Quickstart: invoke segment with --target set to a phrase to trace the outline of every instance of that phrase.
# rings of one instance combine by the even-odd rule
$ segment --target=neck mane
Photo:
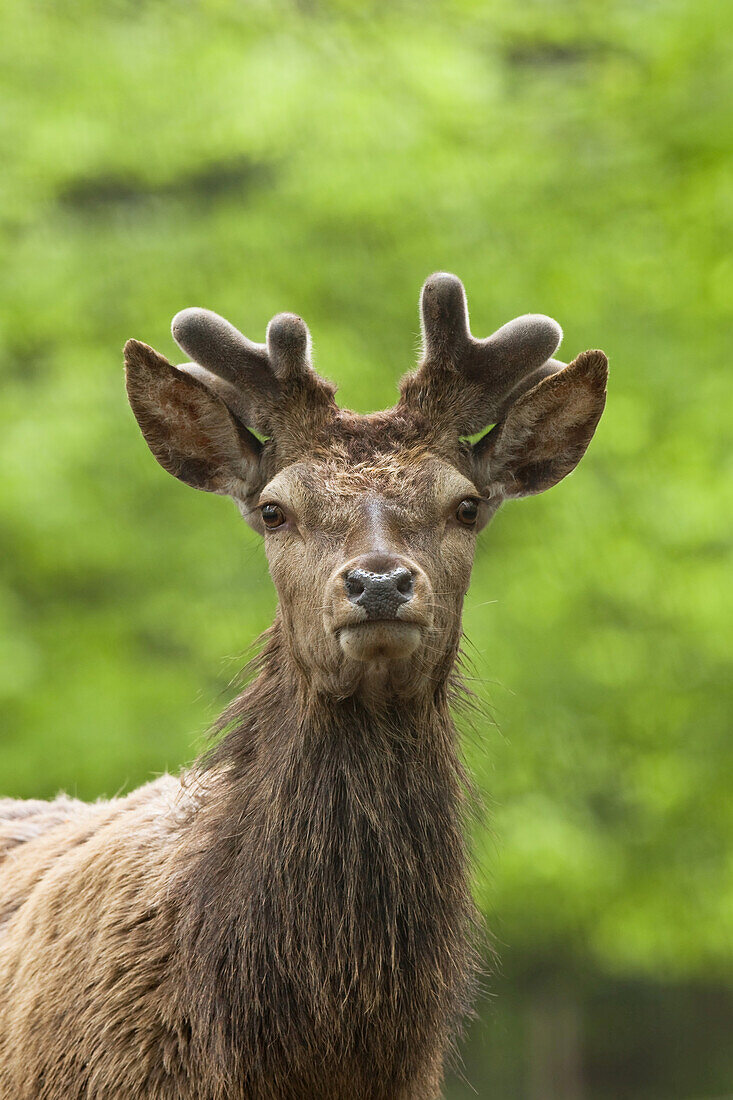
[[[316,695],[294,667],[278,619],[266,636],[257,677],[221,718],[227,733],[200,767],[200,809],[191,831],[189,869],[180,898],[181,956],[186,966],[185,995],[193,1032],[225,1082],[243,1078],[242,1096],[271,1096],[271,1082],[282,1081],[282,1097],[381,1097],[407,1089],[431,1054],[454,1034],[470,1002],[474,971],[473,920],[463,833],[465,777],[457,755],[455,728],[448,709],[448,682],[438,685],[431,699],[384,699],[380,705]]]

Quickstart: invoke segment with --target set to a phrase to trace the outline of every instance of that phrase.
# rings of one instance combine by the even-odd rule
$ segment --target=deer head
[[[290,656],[310,688],[336,695],[432,692],[447,679],[458,649],[463,598],[468,587],[477,535],[505,499],[542,492],[570,473],[585,452],[604,408],[608,361],[601,351],[585,351],[567,366],[552,358],[563,335],[556,321],[541,315],[520,316],[483,341],[471,337],[464,288],[455,275],[435,274],[426,281],[421,294],[423,357],[417,370],[402,379],[399,402],[390,410],[361,416],[337,407],[334,388],[312,370],[309,331],[300,317],[281,313],[269,323],[265,345],[252,343],[224,319],[204,309],[186,309],[173,318],[172,336],[193,362],[175,366],[145,344],[130,339],[125,349],[128,397],[142,432],[157,461],[170,473],[193,487],[231,496],[250,525],[264,535],[269,567],[279,595],[279,615]],[[490,428],[476,444],[465,438]]]

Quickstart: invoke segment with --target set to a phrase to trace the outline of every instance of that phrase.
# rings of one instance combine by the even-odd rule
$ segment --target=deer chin
[[[338,640],[342,650],[347,657],[360,662],[377,662],[403,660],[412,655],[420,644],[422,630],[416,623],[396,620],[377,620],[352,624],[342,627],[338,633]]]

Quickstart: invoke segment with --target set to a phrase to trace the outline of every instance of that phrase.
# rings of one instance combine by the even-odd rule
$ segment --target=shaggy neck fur
[[[473,918],[462,833],[464,779],[443,682],[430,700],[386,701],[379,710],[353,698],[339,701],[311,693],[293,666],[277,622],[268,635],[257,678],[223,717],[230,730],[205,763],[201,776],[202,802],[180,899],[182,955],[190,965],[181,994],[202,1056],[218,1069],[222,1096],[297,1098],[376,1098],[420,1095],[420,1075],[455,1032],[470,1003],[474,970],[472,939]]]

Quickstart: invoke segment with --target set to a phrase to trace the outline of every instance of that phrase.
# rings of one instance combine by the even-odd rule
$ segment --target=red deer
[[[483,341],[472,338],[462,283],[440,273],[427,280],[421,298],[423,357],[392,410],[359,416],[336,406],[333,387],[312,370],[308,329],[299,317],[282,313],[269,324],[266,345],[253,344],[221,317],[201,309],[184,310],[173,321],[173,336],[192,361],[176,367],[147,345],[132,340],[125,346],[128,397],[146,442],[165,470],[193,487],[232,496],[246,521],[262,534],[279,601],[274,623],[265,634],[255,677],[219,720],[220,738],[193,768],[104,803],[0,801],[0,1095],[6,1100],[425,1100],[440,1096],[444,1062],[472,1000],[479,952],[463,834],[467,785],[449,705],[461,687],[456,662],[476,537],[505,499],[544,491],[572,471],[586,450],[604,408],[608,361],[600,351],[585,351],[567,366],[552,358],[562,335],[557,323],[539,314],[520,317]]]

